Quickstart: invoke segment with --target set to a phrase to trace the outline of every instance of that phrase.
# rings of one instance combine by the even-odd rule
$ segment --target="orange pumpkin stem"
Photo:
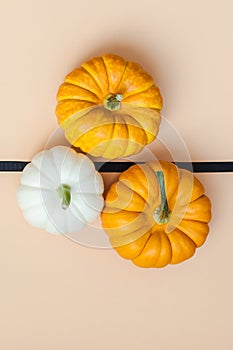
[[[154,211],[153,216],[156,223],[160,225],[165,224],[168,222],[171,214],[171,212],[168,206],[166,195],[164,177],[164,175],[162,171],[155,171],[156,175],[159,185],[161,197],[161,203],[159,207]]]
[[[121,94],[110,94],[105,98],[104,103],[103,102],[105,108],[111,111],[114,111],[120,109],[122,98],[123,100],[123,95]]]

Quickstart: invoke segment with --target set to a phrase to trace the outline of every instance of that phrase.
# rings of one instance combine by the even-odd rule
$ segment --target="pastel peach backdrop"
[[[1,280],[0,297],[0,349],[5,350],[84,350],[101,349],[194,350],[198,349],[213,350],[233,348],[233,283],[232,274],[233,218],[232,214],[233,198],[232,174],[197,174],[213,204],[213,216],[209,238],[192,259],[184,263],[159,270],[146,270],[137,268],[121,258],[112,249],[93,249],[77,244],[66,238],[54,236],[30,226],[25,222],[17,205],[15,193],[20,180],[20,173],[0,173],[1,200],[0,269]],[[63,136],[58,130],[54,111],[57,88],[67,73],[88,58],[106,52],[113,52],[140,63],[146,70],[152,74],[161,90],[164,100],[163,115],[171,122],[186,144],[192,160],[233,160],[232,125],[233,101],[232,97],[233,75],[232,15],[233,5],[230,0],[215,1],[207,0],[186,1],[180,0],[109,1],[105,0],[93,1],[68,0],[64,2],[52,0],[30,1],[9,0],[0,4],[1,61],[0,70],[1,109],[0,160],[30,160],[34,154],[51,144],[65,143]],[[157,140],[148,148],[158,157],[169,158],[170,156]],[[106,184],[112,182],[116,175],[105,175]]]

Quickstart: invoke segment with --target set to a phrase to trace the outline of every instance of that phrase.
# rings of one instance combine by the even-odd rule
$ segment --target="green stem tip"
[[[107,96],[104,101],[104,107],[109,110],[112,111],[114,111],[120,109],[122,98],[123,100],[123,95],[121,94],[111,94]]]
[[[71,188],[70,186],[65,184],[61,184],[57,190],[57,192],[62,201],[62,209],[66,210],[69,206],[71,201]]]
[[[164,179],[164,175],[162,171],[156,171],[156,175],[159,185],[161,197],[161,202],[159,206],[159,207],[156,208],[153,214],[154,219],[156,222],[156,223],[160,225],[165,224],[168,222],[171,214],[171,212],[169,209],[166,196],[165,184]]]

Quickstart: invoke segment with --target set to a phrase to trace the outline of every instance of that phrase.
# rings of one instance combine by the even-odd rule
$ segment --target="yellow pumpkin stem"
[[[70,186],[65,184],[61,184],[57,190],[57,192],[59,196],[62,200],[62,209],[66,210],[69,206],[71,201],[71,188]]]
[[[110,94],[105,98],[104,103],[103,102],[105,108],[111,111],[114,111],[120,109],[122,98],[123,100],[123,95],[121,94]]]
[[[153,214],[154,219],[156,222],[156,223],[160,225],[165,224],[168,222],[171,214],[171,212],[168,206],[166,195],[164,177],[164,175],[162,171],[156,171],[156,175],[159,185],[161,197],[161,203],[159,207],[157,207]]]

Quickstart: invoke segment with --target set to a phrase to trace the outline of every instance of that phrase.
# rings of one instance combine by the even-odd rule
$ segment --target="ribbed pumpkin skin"
[[[168,162],[160,161],[158,162],[151,162],[141,165],[134,165],[120,175],[119,180],[111,186],[106,196],[105,207],[101,215],[103,227],[108,235],[111,243],[114,248],[123,258],[130,259],[135,265],[146,268],[153,267],[159,268],[171,264],[179,263],[191,257],[195,252],[197,247],[200,247],[205,241],[209,231],[208,223],[211,218],[211,202],[205,194],[203,186],[192,173],[185,170],[179,169],[173,164]],[[159,224],[155,221],[154,216],[155,211],[159,206],[161,202],[161,195],[160,188],[156,174],[157,170],[163,172],[167,202],[171,213],[168,223],[164,224]]]
[[[65,135],[68,141],[73,145],[94,156],[101,156],[108,159],[120,157],[125,157],[137,153],[147,144],[153,141],[157,135],[160,123],[160,111],[162,107],[162,99],[159,89],[155,85],[152,77],[144,71],[142,67],[136,63],[126,60],[119,56],[111,54],[106,54],[99,57],[95,57],[88,61],[82,64],[80,68],[75,69],[65,77],[64,82],[59,88],[57,95],[57,101],[56,114],[59,124],[65,131]],[[119,109],[113,110],[106,109],[106,99],[110,96],[121,96],[119,104]]]

